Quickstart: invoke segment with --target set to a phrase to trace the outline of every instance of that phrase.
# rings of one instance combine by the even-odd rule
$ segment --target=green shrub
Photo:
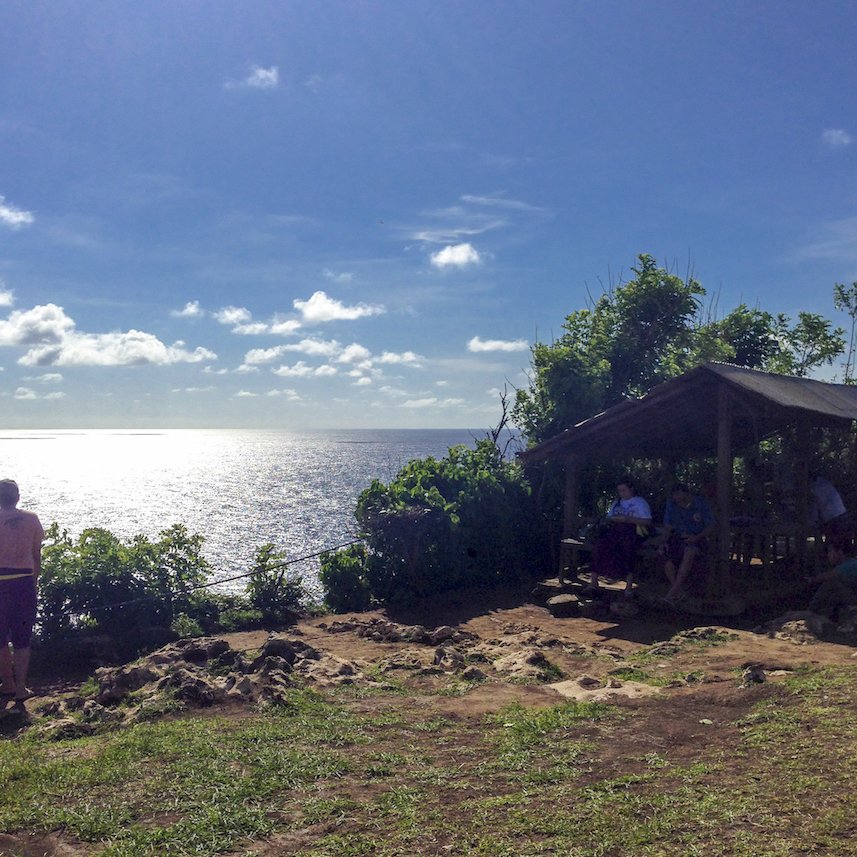
[[[277,552],[273,544],[268,543],[258,549],[255,556],[254,565],[247,584],[247,597],[250,607],[260,612],[264,623],[281,623],[293,621],[300,612],[306,595],[301,576],[288,567],[285,554]]]
[[[363,553],[352,548],[329,556],[323,563],[322,581],[326,602],[335,609],[361,609],[341,604],[368,606],[365,591],[377,601],[386,602],[411,599],[459,588],[521,583],[541,570],[541,553],[531,539],[533,518],[530,490],[517,463],[506,462],[491,439],[477,441],[474,450],[463,446],[451,448],[445,458],[415,460],[406,465],[387,486],[376,480],[359,497],[355,514],[368,548]]]
[[[179,638],[196,637],[203,636],[204,632],[198,621],[190,617],[184,613],[180,613],[173,621],[170,628]]]
[[[39,582],[39,628],[42,639],[53,639],[83,630],[119,638],[128,634],[129,630],[150,627],[168,628],[182,614],[192,619],[205,614],[208,595],[195,589],[208,578],[209,566],[201,552],[203,537],[189,534],[183,525],[176,525],[161,532],[155,542],[139,535],[125,544],[107,530],[99,528],[86,529],[75,541],[55,523],[47,530]]]
[[[368,557],[364,545],[353,545],[341,550],[322,553],[319,578],[325,593],[325,604],[334,612],[363,611],[369,609],[371,602],[371,592],[367,572]]]

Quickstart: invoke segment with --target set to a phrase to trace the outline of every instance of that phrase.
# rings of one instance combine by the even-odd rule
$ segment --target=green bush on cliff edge
[[[355,516],[367,547],[328,553],[322,558],[321,579],[327,605],[336,611],[364,609],[370,602],[393,603],[463,588],[515,585],[529,579],[540,570],[540,551],[533,542],[534,527],[530,488],[517,463],[506,461],[490,438],[477,441],[473,450],[461,445],[451,448],[446,457],[414,460],[404,467],[387,486],[376,479],[358,498]]]

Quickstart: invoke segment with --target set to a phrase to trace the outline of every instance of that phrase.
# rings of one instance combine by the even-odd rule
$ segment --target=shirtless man
[[[37,579],[41,569],[41,546],[45,531],[35,513],[17,509],[19,490],[14,480],[4,479],[0,481],[0,676],[2,683],[0,694],[4,701],[14,700],[20,706],[31,694],[26,684],[29,667],[31,635],[36,616]]]

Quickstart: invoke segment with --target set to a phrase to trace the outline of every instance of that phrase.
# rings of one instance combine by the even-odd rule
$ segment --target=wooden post
[[[795,511],[797,528],[796,552],[799,571],[802,575],[808,572],[806,558],[807,539],[809,534],[809,467],[810,445],[810,427],[806,419],[799,419],[796,425],[795,436],[797,453],[794,461]]]
[[[563,538],[576,537],[578,528],[579,484],[579,460],[577,456],[571,455],[565,459],[565,487],[563,521]]]
[[[733,473],[733,463],[731,439],[732,419],[730,397],[726,387],[722,384],[718,389],[717,452],[717,498],[718,510],[717,533],[717,550],[715,560],[715,573],[709,577],[708,596],[712,596],[716,584],[717,595],[727,595],[730,587],[729,567],[731,548],[731,532],[730,528],[731,508],[731,496]]]
[[[565,488],[563,508],[563,518],[562,539],[574,538],[578,535],[579,519],[578,511],[579,499],[579,481],[580,463],[577,456],[571,455],[565,459]],[[564,581],[565,573],[566,558],[570,553],[565,544],[561,544],[559,554],[558,580],[561,585]]]

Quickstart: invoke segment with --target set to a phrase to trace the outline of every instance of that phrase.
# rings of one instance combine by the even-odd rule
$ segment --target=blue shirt
[[[716,522],[710,507],[706,500],[700,496],[694,495],[688,508],[682,507],[671,498],[667,503],[664,518],[664,524],[672,526],[676,532],[680,534],[697,535]]]
[[[857,588],[857,558],[851,558],[844,561],[836,567],[835,571],[843,580],[847,584],[853,588]]]

